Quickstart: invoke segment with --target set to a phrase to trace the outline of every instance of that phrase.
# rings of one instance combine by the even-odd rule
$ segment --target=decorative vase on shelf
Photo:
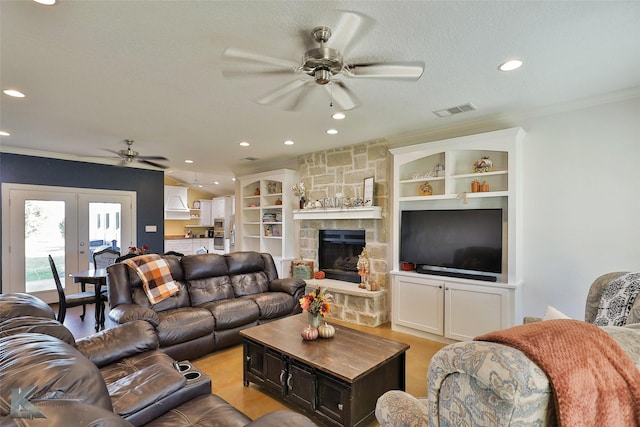
[[[321,314],[317,314],[307,313],[308,315],[308,322],[311,327],[318,328],[320,325],[322,321],[323,317]]]
[[[472,168],[474,173],[476,173],[491,172],[493,168],[493,163],[491,159],[487,156],[483,156],[482,158],[474,162]]]
[[[303,197],[301,197],[299,203],[299,209],[304,209],[306,202],[305,198]]]

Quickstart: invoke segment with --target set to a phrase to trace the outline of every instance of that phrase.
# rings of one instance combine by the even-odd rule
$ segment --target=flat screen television
[[[401,220],[400,261],[414,264],[417,272],[421,273],[462,277],[491,281],[497,281],[497,277],[502,273],[502,209],[467,209],[463,210],[422,210],[402,211]]]

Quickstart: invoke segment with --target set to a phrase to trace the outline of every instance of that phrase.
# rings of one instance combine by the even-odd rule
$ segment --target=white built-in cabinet
[[[295,184],[297,176],[296,171],[288,169],[279,170],[239,177],[241,195],[237,200],[241,206],[236,208],[236,250],[265,252],[271,254],[274,259],[280,277],[289,277],[290,262],[295,258],[295,232],[293,218],[293,210],[297,201],[290,189]]]
[[[522,222],[522,143],[525,133],[520,127],[498,131],[407,146],[390,150],[393,156],[392,248],[392,329],[434,339],[453,340],[470,340],[483,333],[512,326],[522,321],[520,296],[521,292]],[[463,209],[470,208],[501,208],[503,212],[503,270],[496,283],[464,278],[445,277],[400,270],[400,219],[402,210]],[[491,172],[473,173],[473,162],[487,156],[494,164]],[[489,192],[471,192],[471,184],[476,179],[489,185]],[[431,185],[432,195],[420,195],[420,185],[427,182]],[[445,168],[436,177],[433,172],[439,164]]]

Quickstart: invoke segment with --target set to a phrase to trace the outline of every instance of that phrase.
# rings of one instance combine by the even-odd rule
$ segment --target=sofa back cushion
[[[215,254],[199,254],[186,256],[182,258],[182,266],[185,277],[189,284],[188,289],[193,306],[198,306],[205,303],[234,297],[234,292],[228,272],[227,264],[224,256]]]
[[[164,258],[168,263],[170,268],[172,277],[179,288],[178,292],[170,297],[154,305],[150,303],[142,286],[142,281],[135,271],[123,263],[119,263],[111,265],[107,269],[109,277],[109,303],[112,308],[120,304],[129,304],[133,303],[145,307],[150,308],[157,312],[183,307],[187,307],[191,305],[186,285],[184,282],[184,273],[179,259],[175,257],[169,256]]]
[[[47,335],[35,333],[24,333],[2,338],[0,350],[0,415],[9,415],[12,390],[17,389],[25,390],[32,385],[36,387],[30,400],[47,399],[74,399],[112,411],[112,403],[105,383],[99,369],[76,349],[63,341]]]
[[[265,262],[262,254],[255,252],[237,252],[225,255],[232,286],[236,297],[267,292],[269,289],[269,276],[265,267]]]

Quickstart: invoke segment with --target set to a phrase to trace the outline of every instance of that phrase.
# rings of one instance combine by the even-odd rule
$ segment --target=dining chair
[[[80,317],[83,322],[86,312],[84,307],[88,304],[97,303],[95,292],[86,291],[67,295],[66,296],[56,267],[53,259],[51,255],[48,255],[49,262],[58,293],[59,301],[59,305],[57,319],[60,323],[63,323],[66,315],[67,308],[79,306],[83,306],[83,312]]]
[[[106,268],[112,264],[116,263],[117,259],[121,256],[120,252],[112,248],[106,248],[93,253],[93,258],[94,268],[97,269]],[[101,290],[101,295],[103,307],[99,307],[103,313],[104,309],[104,306],[108,301],[108,287],[104,286]],[[83,287],[82,291],[86,290]]]
[[[115,250],[111,248],[106,248],[94,253],[93,254],[94,269],[105,268],[115,263],[117,259],[121,256],[120,252]]]

